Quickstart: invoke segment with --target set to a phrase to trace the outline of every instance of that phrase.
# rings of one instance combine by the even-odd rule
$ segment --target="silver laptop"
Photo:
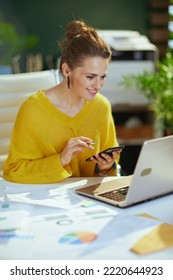
[[[76,189],[76,193],[86,196],[115,205],[121,207],[125,207],[141,202],[148,200],[173,192],[173,136],[166,136],[163,137],[145,141],[142,147],[133,175],[128,176],[116,177],[112,181],[100,183],[86,187]]]

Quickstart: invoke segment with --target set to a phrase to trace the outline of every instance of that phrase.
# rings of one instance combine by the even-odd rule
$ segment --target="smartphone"
[[[112,152],[118,150],[124,149],[125,147],[125,145],[121,145],[116,147],[111,147],[98,153],[101,157],[102,152],[103,153],[105,153],[110,155],[111,157]],[[94,155],[86,159],[87,162],[92,160],[90,159],[95,156]]]

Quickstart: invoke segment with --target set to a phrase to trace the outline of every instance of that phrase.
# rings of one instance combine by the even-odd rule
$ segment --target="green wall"
[[[16,26],[19,32],[31,35],[37,35],[40,39],[39,43],[32,51],[33,53],[40,52],[44,55],[46,55],[50,53],[56,56],[58,55],[57,40],[61,39],[64,33],[64,27],[69,20],[81,18],[85,20],[89,24],[100,29],[136,30],[145,35],[148,35],[149,31],[149,0],[93,0],[82,1],[82,0],[28,0],[0,0],[0,9],[8,20],[12,21]]]

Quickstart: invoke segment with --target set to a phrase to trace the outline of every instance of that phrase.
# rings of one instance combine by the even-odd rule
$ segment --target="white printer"
[[[108,76],[104,86],[100,91],[104,95],[109,99],[112,105],[124,104],[135,105],[144,105],[148,104],[148,101],[144,95],[140,94],[133,89],[128,90],[121,84],[123,76],[131,74],[138,74],[143,72],[144,70],[149,71],[155,71],[156,62],[159,56],[157,47],[152,44],[146,36],[142,35],[138,31],[122,30],[97,30],[98,33],[111,48],[112,52],[112,59],[109,66],[108,72]]]

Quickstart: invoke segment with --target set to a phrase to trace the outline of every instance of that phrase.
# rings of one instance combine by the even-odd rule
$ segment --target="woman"
[[[22,183],[48,183],[57,182],[69,177],[86,177],[97,176],[116,175],[116,163],[118,160],[120,151],[114,152],[110,155],[104,154],[98,155],[99,152],[109,147],[118,145],[110,104],[106,98],[97,92],[104,85],[107,75],[108,65],[111,57],[111,53],[110,49],[105,42],[101,39],[93,28],[85,24],[85,22],[79,20],[75,20],[67,23],[66,37],[59,43],[62,51],[59,68],[63,78],[62,82],[54,87],[46,90],[41,90],[31,96],[24,102],[19,111],[15,124],[12,136],[9,155],[4,166],[4,178],[10,181]],[[86,162],[86,159],[95,154],[91,162]]]

